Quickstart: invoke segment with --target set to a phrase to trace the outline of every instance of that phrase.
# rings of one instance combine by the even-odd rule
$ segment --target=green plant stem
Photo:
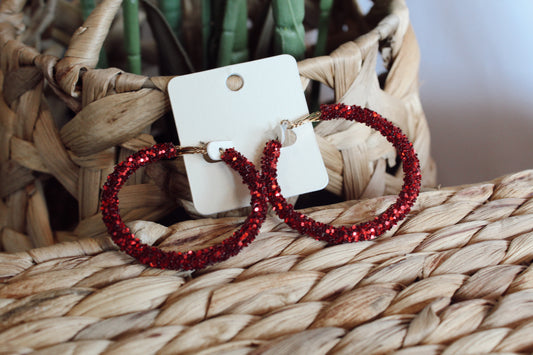
[[[206,20],[209,15],[209,33],[206,38],[207,42],[206,54],[206,61],[207,65],[206,68],[212,68],[217,66],[221,36],[225,13],[226,4],[227,0],[204,0],[205,2],[209,1],[209,14],[206,14]]]
[[[211,7],[211,0],[202,0],[201,5],[201,10],[202,32],[202,64],[204,69],[207,69],[209,66],[209,46],[211,35],[212,29],[211,12],[212,14]]]
[[[285,53],[293,56],[298,60],[304,59],[305,53],[305,32],[303,23],[305,12],[305,0],[272,0],[272,6],[275,24],[274,43],[274,49],[277,54]]]
[[[83,20],[86,20],[95,7],[95,0],[81,0],[81,8]]]
[[[320,11],[318,29],[318,36],[316,45],[314,51],[314,57],[316,57],[324,55],[326,51],[327,41],[330,19],[331,11],[333,3],[333,0],[320,0],[320,5],[319,3]],[[319,106],[320,87],[321,83],[316,81],[313,81],[310,97],[310,111],[314,111],[318,110]]]
[[[318,29],[318,36],[316,45],[314,51],[314,56],[320,56],[325,54],[326,50],[327,41],[330,19],[331,12],[333,3],[333,0],[320,0],[319,6],[320,10]]]
[[[87,18],[95,8],[95,0],[81,0],[81,7],[83,21],[84,20],[88,19]],[[108,63],[106,51],[103,47],[100,51],[99,56],[99,60],[97,66],[99,68],[104,68],[108,67]]]
[[[182,11],[181,0],[159,0],[158,4],[160,9],[171,28],[175,36],[181,41],[181,31]]]
[[[264,20],[260,33],[258,37],[257,43],[254,54],[253,53],[254,58],[263,58],[268,56],[272,42],[272,37],[274,29],[274,22],[272,10],[272,7],[269,5],[267,9],[267,13]]]
[[[138,0],[124,0],[123,3],[124,29],[125,47],[126,47],[128,71],[135,74],[141,74],[141,65],[140,42],[140,35],[138,13],[139,15],[139,7]]]
[[[218,59],[217,66],[223,66],[248,60],[248,44],[247,15],[247,4],[246,0],[228,0],[226,5],[218,53]]]
[[[172,29],[166,20],[164,15],[158,6],[155,6],[151,0],[140,0],[146,15],[146,19],[157,45],[159,64],[159,73],[162,75],[182,75],[194,72],[194,68],[188,55],[179,39],[175,35]]]

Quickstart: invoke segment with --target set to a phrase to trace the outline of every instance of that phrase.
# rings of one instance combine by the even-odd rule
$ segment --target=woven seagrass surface
[[[487,183],[422,192],[412,214],[396,228],[377,240],[332,246],[295,233],[274,217],[269,217],[257,239],[238,256],[199,272],[170,271],[147,268],[116,249],[109,238],[85,239],[15,254],[0,254],[0,351],[9,353],[76,354],[343,354],[387,353],[410,354],[530,353],[533,349],[533,169]],[[168,228],[151,222],[136,222],[131,226],[145,242],[156,242],[164,248],[178,250],[186,245],[206,245],[205,239],[222,237],[233,230],[242,219],[226,218],[183,222]],[[305,211],[318,220],[339,225],[359,222],[384,209],[395,197],[391,196],[357,202],[351,201]]]
[[[117,162],[123,160],[134,151],[154,144],[158,129],[149,130],[152,123],[165,126],[171,119],[166,86],[171,77],[153,77],[131,74],[117,68],[95,69],[100,50],[121,4],[122,0],[102,0],[84,24],[75,22],[77,6],[71,1],[32,2],[23,0],[1,0],[0,5],[0,174],[0,251],[17,252],[76,238],[104,236],[106,232],[99,211],[101,187]],[[329,55],[301,60],[298,65],[303,86],[307,87],[312,79],[333,88],[336,101],[365,106],[378,112],[398,125],[412,141],[420,159],[424,186],[434,187],[436,172],[430,153],[430,134],[418,94],[418,71],[420,55],[414,32],[410,26],[407,7],[404,0],[380,0],[367,17],[360,15],[361,27],[369,30],[357,33]],[[328,191],[347,200],[375,197],[397,193],[402,183],[402,169],[395,169],[396,155],[394,148],[378,133],[362,125],[339,120],[321,123],[316,129],[318,143],[329,175]],[[124,188],[121,207],[125,221],[159,219],[177,204],[193,214],[186,174],[182,160],[138,173]],[[39,36],[44,30],[61,43],[41,52],[26,40]],[[55,15],[40,19],[35,8],[58,3]],[[381,55],[387,72],[378,79],[375,64]],[[74,21],[69,27],[63,23],[70,19]]]

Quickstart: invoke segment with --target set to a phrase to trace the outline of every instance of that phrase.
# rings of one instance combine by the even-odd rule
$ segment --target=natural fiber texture
[[[26,38],[38,38],[41,25],[24,28],[22,12],[25,8],[24,0],[2,0],[0,7],[0,120],[0,209],[6,212],[0,221],[1,235],[0,250],[14,252],[51,244],[69,237],[93,237],[106,235],[98,210],[101,185],[115,164],[133,151],[154,143],[153,136],[146,134],[146,128],[170,111],[166,90],[169,77],[148,77],[126,73],[117,68],[95,69],[100,49],[120,4],[121,0],[104,0],[78,29],[71,34],[66,19],[77,19],[73,4],[58,0],[57,7],[60,19],[55,20],[49,32],[57,38],[72,37],[63,59],[56,56],[57,49],[52,48],[43,53],[21,41]],[[409,23],[407,10],[402,0],[379,2],[368,16],[368,21],[379,20],[370,32],[341,46],[330,55],[306,60],[299,63],[304,87],[312,78],[334,88],[336,100],[366,106],[379,112],[400,126],[413,142],[421,161],[424,186],[435,186],[435,170],[429,151],[429,133],[418,95],[418,77],[419,54],[417,43]],[[318,139],[330,179],[327,189],[348,199],[397,193],[401,185],[401,169],[386,171],[387,163],[395,165],[395,150],[378,134],[365,127],[344,122],[328,122],[317,126]],[[129,182],[127,201],[121,200],[126,220],[160,218],[179,200],[190,210],[189,195],[183,163],[154,167]],[[67,220],[66,213],[75,209],[65,206],[66,211],[51,209],[46,200],[54,196],[65,201],[68,193],[78,203],[78,217],[71,216],[71,224],[59,229],[50,225],[49,219]],[[388,71],[382,89],[379,85],[375,65],[380,49]],[[38,11],[42,16],[31,20],[50,21],[51,1],[49,6]],[[57,98],[61,100],[76,114],[73,118],[60,111]],[[50,175],[61,184],[62,193],[58,194],[58,187],[50,182]],[[160,193],[155,184],[171,194]]]
[[[116,249],[109,238],[86,239],[15,254],[0,254],[0,352],[25,353],[35,350],[40,354],[74,353],[107,354],[356,354],[397,352],[403,354],[532,353],[533,342],[533,171],[525,171],[488,183],[423,192],[411,215],[391,232],[373,241],[331,246],[297,234],[273,216],[268,218],[258,238],[239,255],[213,267],[195,273],[157,270],[145,267]],[[167,228],[150,222],[136,222],[131,226],[145,242],[158,241],[163,248],[176,249],[205,244],[230,233],[242,218],[187,221]],[[370,218],[385,208],[395,197],[389,196],[358,202],[351,201],[305,211],[325,223],[352,224]]]

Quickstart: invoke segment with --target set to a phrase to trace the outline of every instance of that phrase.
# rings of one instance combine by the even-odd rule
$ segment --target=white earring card
[[[308,110],[295,59],[288,54],[172,78],[168,85],[168,92],[181,146],[196,146],[212,142],[221,142],[226,147],[230,141],[234,148],[249,159],[260,171],[262,154],[266,141],[276,138],[276,129],[283,120],[294,120],[307,114]],[[184,156],[194,207],[202,214],[211,214],[247,206],[251,202],[248,188],[242,184],[241,177],[222,161],[214,162],[199,154]],[[282,148],[278,169],[278,179],[283,195],[288,197],[322,189],[328,184],[327,172],[323,163],[311,123],[307,123],[294,129],[296,140],[291,146]],[[239,87],[227,85],[232,79],[243,85]]]

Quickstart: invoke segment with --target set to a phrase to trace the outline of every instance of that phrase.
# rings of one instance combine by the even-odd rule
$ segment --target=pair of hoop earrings
[[[331,244],[354,242],[373,239],[390,229],[406,216],[415,202],[419,193],[421,181],[420,165],[412,144],[400,129],[374,111],[356,106],[349,106],[342,104],[322,105],[319,113],[310,115],[315,120],[329,120],[341,118],[362,123],[380,132],[395,148],[403,164],[404,182],[397,200],[384,212],[370,221],[348,227],[344,226],[336,227],[318,222],[294,210],[293,206],[286,201],[277,182],[277,163],[280,155],[281,142],[274,140],[267,142],[261,162],[261,174],[248,159],[232,148],[224,150],[221,154],[221,159],[241,176],[244,184],[248,186],[251,196],[251,212],[240,229],[217,245],[202,249],[183,252],[167,251],[145,244],[135,237],[121,219],[119,211],[118,193],[130,175],[143,166],[164,159],[172,159],[185,154],[199,153],[204,151],[195,147],[177,147],[170,143],[157,144],[150,148],[139,151],[117,165],[103,187],[101,208],[104,222],[115,244],[122,250],[142,263],[152,267],[179,270],[200,269],[212,264],[223,261],[236,254],[255,239],[266,216],[269,202],[278,216],[292,228],[301,233]]]

